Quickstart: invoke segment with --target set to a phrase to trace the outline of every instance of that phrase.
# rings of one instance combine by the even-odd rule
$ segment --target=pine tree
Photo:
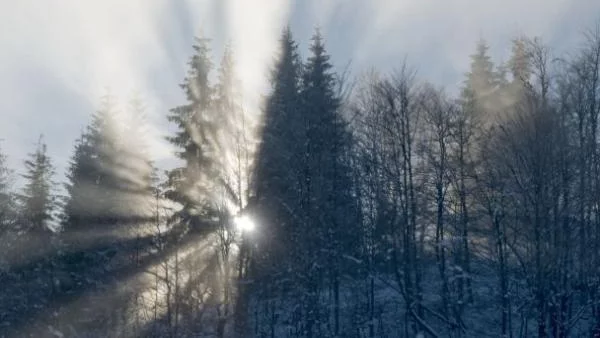
[[[210,178],[215,178],[214,158],[218,156],[216,139],[219,128],[219,119],[214,112],[214,89],[209,82],[209,75],[212,69],[212,63],[210,56],[209,40],[205,38],[197,38],[196,43],[193,47],[195,53],[190,60],[188,73],[181,87],[186,95],[187,103],[171,109],[167,120],[177,125],[178,130],[175,136],[167,138],[171,143],[180,149],[177,156],[185,162],[184,167],[172,171],[170,175],[174,185],[174,190],[168,192],[169,196],[184,206],[182,212],[178,215],[194,224],[198,224],[199,220],[196,216],[207,212],[207,207],[210,203],[209,197],[212,191]]]
[[[178,155],[184,162],[184,166],[169,172],[169,186],[166,196],[182,205],[182,209],[174,214],[169,221],[173,228],[184,233],[216,234],[218,239],[213,251],[194,261],[195,268],[210,271],[210,276],[200,275],[197,285],[185,290],[186,294],[176,301],[175,308],[179,305],[191,308],[198,305],[191,298],[192,293],[205,293],[208,289],[211,295],[209,302],[217,307],[218,315],[215,330],[219,336],[223,336],[231,308],[231,294],[230,279],[231,275],[230,256],[232,240],[230,233],[231,213],[236,209],[241,209],[241,193],[237,187],[241,180],[241,174],[235,172],[236,153],[233,149],[236,135],[240,126],[236,119],[241,112],[235,80],[233,57],[230,47],[226,47],[218,72],[216,85],[211,85],[210,76],[213,67],[209,52],[208,39],[198,38],[193,48],[195,52],[189,63],[188,75],[181,86],[186,95],[186,103],[172,109],[167,119],[178,127],[176,135],[167,139],[179,149]],[[187,322],[198,321],[195,309],[182,314]],[[201,267],[208,260],[208,267]],[[174,272],[177,281],[177,268]]]
[[[90,138],[88,133],[83,132],[75,144],[75,150],[70,162],[67,174],[67,182],[65,186],[67,193],[67,200],[64,211],[65,216],[63,222],[63,226],[66,230],[73,231],[79,230],[85,226],[91,219],[91,206],[89,205],[90,199],[89,195],[92,191],[94,179],[93,174],[95,170],[93,149]]]
[[[17,236],[18,232],[17,206],[15,202],[15,195],[12,190],[13,176],[13,172],[7,166],[7,157],[0,148],[0,240],[2,241],[2,245],[0,245],[0,272],[7,267],[7,261],[6,260],[14,249],[15,245],[14,236]]]
[[[110,231],[117,222],[119,209],[122,205],[116,198],[121,188],[118,175],[123,169],[120,163],[120,149],[122,132],[118,127],[113,99],[109,96],[104,96],[101,107],[92,117],[92,121],[77,141],[67,176],[68,180],[66,187],[68,198],[65,209],[66,220],[65,229],[71,231],[83,231],[87,230]]]
[[[488,53],[489,48],[486,42],[482,39],[477,42],[475,54],[471,55],[471,61],[470,70],[466,75],[466,79],[462,91],[461,99],[464,109],[470,114],[486,123],[493,119],[498,108],[499,103],[497,100],[496,90],[498,83],[498,79],[494,69],[494,65]]]
[[[489,47],[485,41],[486,40],[479,40],[476,46],[476,53],[471,56],[471,69],[467,76],[468,85],[475,92],[477,96],[482,96],[489,95],[490,90],[494,89],[495,82],[494,65],[489,55],[488,56]]]
[[[283,257],[288,255],[287,244],[296,239],[292,231],[305,220],[300,208],[301,184],[301,177],[304,159],[303,153],[305,144],[304,125],[300,112],[300,89],[301,63],[296,44],[289,29],[283,31],[280,41],[280,55],[271,74],[271,91],[266,101],[262,131],[262,141],[259,147],[255,172],[254,185],[259,213],[264,220],[265,233],[270,234],[269,239],[265,238],[260,251],[264,259],[264,266],[257,270],[265,274],[273,267],[270,259],[277,257],[280,263],[286,267],[288,263]]]
[[[72,235],[92,239],[93,236],[84,236],[87,232],[102,236],[107,235],[117,238],[125,232],[133,230],[152,219],[153,185],[152,181],[153,165],[149,158],[148,150],[144,140],[146,136],[143,107],[138,98],[131,101],[128,114],[120,118],[113,98],[107,96],[102,99],[101,107],[92,117],[92,121],[76,142],[75,149],[67,175],[68,181],[66,185],[67,199],[64,210],[64,229]],[[129,118],[122,122],[125,117]]]
[[[304,181],[303,177],[305,141],[304,121],[301,115],[300,104],[301,61],[297,51],[297,46],[288,27],[283,31],[280,41],[280,51],[270,77],[271,89],[265,103],[261,140],[258,150],[253,180],[255,195],[254,209],[260,220],[261,228],[261,236],[255,240],[257,248],[253,254],[250,279],[255,281],[247,291],[260,301],[264,301],[265,307],[260,307],[259,322],[272,332],[276,324],[274,303],[265,300],[278,296],[301,293],[295,287],[299,242],[307,220],[302,207]]]
[[[25,168],[26,172],[22,175],[26,182],[20,197],[21,203],[21,213],[26,229],[34,233],[41,234],[51,230],[53,218],[53,213],[55,206],[55,198],[52,191],[53,185],[52,178],[54,174],[54,169],[50,159],[47,153],[47,146],[43,141],[43,137],[40,135],[35,152],[29,154],[29,159],[25,161]]]
[[[9,230],[14,225],[15,217],[15,208],[13,196],[11,190],[12,172],[7,166],[7,158],[0,148],[0,234],[1,234]]]
[[[113,276],[105,272],[107,268],[127,269],[133,272],[139,271],[142,258],[152,249],[141,239],[150,227],[150,222],[154,220],[154,195],[152,178],[153,169],[144,140],[146,136],[144,127],[143,106],[139,99],[132,100],[128,114],[120,114],[113,97],[105,96],[102,100],[100,108],[95,112],[90,123],[77,141],[67,174],[68,181],[66,185],[67,197],[64,209],[63,230],[61,234],[62,246],[59,265],[63,271],[61,290],[72,292],[87,289],[92,297],[96,297],[98,292]],[[135,291],[129,288],[123,288],[103,297],[109,297],[112,306],[111,313],[98,309],[96,318],[115,318],[123,315],[128,311],[140,311]],[[124,329],[121,324],[96,328],[106,332]]]
[[[344,256],[354,256],[359,245],[359,228],[355,227],[357,216],[357,203],[353,194],[352,169],[349,162],[352,140],[347,123],[342,115],[341,99],[336,90],[339,84],[330,61],[330,57],[326,52],[322,36],[318,30],[313,35],[310,50],[311,54],[305,65],[302,90],[302,115],[305,120],[307,143],[306,155],[307,185],[306,204],[309,222],[309,228],[303,230],[305,234],[310,234],[305,243],[309,247],[303,247],[301,252],[308,252],[316,255],[315,259],[327,269],[323,272],[327,278],[328,291],[332,293],[334,314],[334,333],[339,334],[340,318],[340,293],[341,274],[348,266]],[[324,255],[317,252],[324,247],[328,253]]]
[[[281,41],[281,53],[271,77],[272,89],[266,104],[262,141],[257,159],[256,178],[257,203],[258,213],[263,221],[260,228],[270,235],[261,239],[257,263],[263,289],[259,292],[260,298],[269,299],[278,290],[290,290],[286,297],[299,305],[303,318],[297,323],[299,330],[308,336],[318,334],[321,306],[318,299],[321,289],[331,292],[335,317],[334,331],[339,331],[339,297],[341,270],[344,265],[342,257],[349,254],[357,247],[358,230],[352,226],[356,218],[357,208],[352,189],[353,182],[349,159],[351,137],[341,113],[341,101],[337,91],[338,84],[319,32],[314,35],[311,47],[311,56],[305,65],[301,64],[294,41],[289,30],[284,30]],[[276,309],[270,306],[268,312],[273,313]],[[270,318],[269,325],[273,326],[274,322]],[[266,312],[264,317],[273,318]]]
[[[215,87],[214,108],[219,131],[216,144],[218,156],[215,161],[218,176],[216,180],[222,184],[229,201],[236,209],[242,209],[246,203],[248,190],[247,176],[250,147],[249,130],[251,126],[246,120],[240,100],[239,84],[235,72],[235,65],[231,46],[227,45],[225,49],[218,71],[218,80]]]

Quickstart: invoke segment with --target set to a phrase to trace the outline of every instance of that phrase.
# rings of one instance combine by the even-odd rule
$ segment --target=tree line
[[[181,87],[187,99],[165,115],[176,131],[166,139],[176,147],[181,166],[162,172],[153,164],[144,126],[144,104],[135,98],[124,111],[107,95],[74,146],[63,197],[56,193],[53,166],[42,137],[23,165],[23,187],[18,193],[10,186],[15,174],[6,167],[6,156],[0,154],[0,286],[0,333],[9,336],[111,336],[190,337],[198,335],[276,337],[580,337],[600,337],[600,152],[597,126],[600,109],[600,29],[588,31],[579,47],[561,56],[537,38],[515,37],[508,63],[494,63],[485,40],[478,41],[460,89],[453,92],[419,79],[417,71],[405,62],[389,73],[372,70],[353,79],[333,66],[320,30],[314,33],[305,59],[289,28],[283,30],[258,123],[243,105],[233,49],[227,45],[217,67],[213,63],[209,38],[196,38]],[[253,232],[234,227],[242,215],[257,224]]]

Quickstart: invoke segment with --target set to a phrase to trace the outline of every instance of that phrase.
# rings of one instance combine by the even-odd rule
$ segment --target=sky
[[[102,96],[110,92],[125,108],[129,99],[136,95],[145,103],[152,157],[161,168],[174,166],[173,150],[163,138],[174,129],[166,120],[169,109],[186,101],[179,86],[184,78],[194,36],[204,36],[212,39],[213,58],[217,64],[224,46],[228,42],[233,45],[245,108],[258,115],[261,97],[268,91],[267,77],[277,49],[277,42],[283,27],[289,24],[305,56],[314,27],[319,27],[324,35],[327,48],[337,69],[344,70],[348,65],[353,77],[374,68],[382,72],[392,71],[406,59],[422,79],[456,92],[462,81],[477,40],[483,37],[490,46],[490,52],[495,61],[505,61],[509,56],[511,38],[521,35],[541,37],[560,56],[582,41],[583,32],[600,22],[600,0],[271,0],[18,0],[0,0],[0,147],[8,157],[8,165],[19,174],[26,155],[33,150],[39,135],[43,134],[57,171],[57,181],[63,180],[74,143],[98,106]]]

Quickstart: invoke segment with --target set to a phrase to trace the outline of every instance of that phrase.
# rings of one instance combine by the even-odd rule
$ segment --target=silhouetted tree
[[[304,167],[304,196],[303,205],[308,218],[303,233],[304,237],[299,249],[304,255],[306,269],[304,273],[308,279],[322,276],[323,280],[310,282],[307,289],[309,293],[324,287],[333,297],[333,335],[340,334],[340,285],[343,271],[351,265],[345,257],[358,254],[357,247],[360,240],[360,229],[355,222],[358,212],[358,205],[353,194],[353,185],[352,172],[349,154],[352,148],[352,140],[347,123],[342,115],[341,98],[337,90],[339,84],[325,48],[321,33],[317,30],[313,36],[309,56],[304,68],[301,94],[302,102],[301,114],[304,121],[306,140]],[[318,310],[307,310],[317,318],[308,318],[307,329],[311,335],[310,320],[322,321]],[[323,271],[312,270],[315,264],[324,267]],[[315,300],[306,300],[307,305],[318,304]]]
[[[283,31],[280,40],[280,51],[270,78],[271,84],[270,92],[266,99],[262,132],[262,139],[257,153],[256,166],[253,182],[256,198],[255,208],[263,230],[252,263],[252,278],[258,281],[247,290],[256,298],[267,300],[261,310],[261,330],[266,328],[269,335],[274,336],[276,303],[273,297],[283,289],[293,292],[292,283],[283,283],[294,278],[284,278],[292,275],[296,268],[294,260],[295,249],[299,240],[298,236],[302,225],[306,220],[301,208],[303,177],[305,137],[300,107],[300,91],[301,61],[297,51],[297,45],[289,28]]]

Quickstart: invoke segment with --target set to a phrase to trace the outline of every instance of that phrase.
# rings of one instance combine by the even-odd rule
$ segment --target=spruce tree
[[[254,268],[262,288],[255,295],[261,299],[281,295],[298,306],[302,315],[296,326],[305,335],[318,335],[321,309],[319,294],[324,290],[330,292],[335,316],[335,331],[339,330],[339,296],[341,275],[344,268],[343,256],[353,254],[358,245],[358,228],[354,228],[357,211],[349,158],[352,138],[341,112],[341,100],[337,90],[339,84],[319,33],[314,34],[310,58],[304,66],[301,62],[294,41],[289,30],[284,30],[281,41],[281,51],[271,78],[272,90],[266,101],[262,139],[257,159],[255,182],[258,214],[261,220],[261,236]]]
[[[102,99],[100,108],[92,117],[92,121],[77,141],[67,174],[67,198],[64,210],[62,241],[64,245],[61,255],[60,264],[65,273],[61,282],[61,290],[72,292],[86,289],[92,298],[98,296],[111,299],[111,313],[99,309],[95,314],[99,318],[124,315],[129,306],[138,306],[128,303],[136,296],[133,290],[124,288],[110,294],[98,294],[115,276],[106,273],[106,269],[113,268],[135,271],[140,268],[141,258],[149,254],[152,248],[140,240],[145,229],[154,229],[155,224],[148,226],[154,219],[152,176],[153,169],[144,141],[145,137],[143,107],[139,100],[133,100],[126,115],[119,115],[114,98],[107,96]],[[101,329],[105,334],[116,327],[93,328],[91,324],[89,329]],[[141,309],[135,308],[128,310],[137,311]]]
[[[123,165],[121,161],[121,153],[124,140],[123,131],[117,117],[116,103],[111,95],[106,95],[102,100],[100,108],[92,117],[92,122],[88,129],[91,144],[93,148],[94,159],[93,182],[94,192],[88,196],[94,199],[89,202],[96,206],[94,218],[93,222],[99,226],[105,227],[107,230],[113,228],[118,222],[120,217],[124,216],[121,209],[123,205],[119,200],[119,196],[122,191],[121,183],[122,179]]]
[[[94,157],[94,152],[88,132],[83,132],[75,143],[75,149],[67,173],[67,183],[64,185],[67,193],[67,200],[64,211],[65,216],[63,222],[63,228],[68,231],[74,231],[81,230],[91,219],[92,210],[90,205],[91,199],[89,195],[92,192],[94,179],[92,174],[95,172]]]
[[[210,204],[210,178],[214,176],[214,158],[219,155],[216,152],[216,140],[219,120],[214,113],[214,89],[209,82],[209,75],[213,67],[210,55],[209,40],[205,38],[197,38],[193,48],[195,53],[189,62],[188,73],[181,87],[186,95],[187,102],[170,110],[168,120],[176,125],[178,129],[174,137],[168,137],[169,141],[179,149],[177,156],[184,161],[184,167],[171,171],[170,176],[174,186],[172,190],[167,192],[170,197],[184,206],[178,216],[187,221],[192,225],[199,224],[200,219],[196,216],[206,213],[208,204]]]
[[[477,42],[475,54],[471,54],[471,67],[468,73],[463,90],[463,97],[477,101],[481,107],[485,107],[485,100],[489,98],[493,93],[496,83],[496,76],[494,70],[494,64],[488,54],[489,48],[485,40],[480,40]]]
[[[485,41],[486,40],[479,40],[476,45],[476,50],[475,54],[471,55],[471,68],[467,76],[467,82],[469,87],[475,92],[477,97],[489,95],[491,90],[493,90],[495,84],[494,65],[488,53],[489,47]]]
[[[0,234],[11,229],[14,224],[15,218],[15,208],[13,195],[11,191],[12,174],[11,170],[7,166],[7,158],[0,148]]]
[[[29,158],[25,162],[25,173],[21,176],[27,181],[20,196],[22,218],[26,229],[34,233],[41,234],[51,231],[51,224],[55,207],[55,198],[53,194],[53,185],[52,178],[54,174],[54,169],[50,159],[47,153],[47,146],[43,141],[43,137],[40,136],[34,152],[29,154]]]
[[[14,236],[18,234],[17,209],[15,201],[15,195],[12,190],[13,176],[13,172],[7,167],[7,157],[0,148],[0,239],[2,243],[0,246],[0,271],[7,268],[7,258],[15,246]]]
[[[249,279],[256,281],[245,290],[261,303],[274,297],[284,297],[297,300],[297,296],[303,292],[296,287],[297,283],[299,244],[302,240],[300,232],[305,229],[306,218],[302,206],[304,178],[303,177],[305,141],[304,123],[300,109],[300,88],[302,64],[297,50],[297,46],[288,27],[283,31],[280,40],[279,54],[270,75],[271,88],[264,105],[261,139],[257,152],[252,184],[255,194],[252,209],[260,223],[260,235],[253,238],[256,248],[252,254]],[[261,325],[270,325],[271,329],[276,325],[271,319],[277,309],[272,304],[259,314]]]
[[[283,31],[280,41],[280,54],[271,75],[271,90],[266,100],[262,130],[262,138],[257,155],[254,183],[258,213],[263,220],[264,233],[269,237],[262,239],[260,251],[262,257],[259,261],[262,266],[255,271],[266,274],[275,267],[272,260],[276,259],[283,267],[291,263],[286,258],[290,253],[289,248],[294,247],[297,236],[295,232],[305,220],[301,207],[302,170],[304,161],[305,134],[303,121],[300,115],[300,89],[301,63],[296,44],[289,29]]]
[[[466,79],[462,91],[461,100],[464,108],[475,116],[485,121],[489,120],[492,115],[491,111],[497,109],[496,94],[495,90],[497,86],[497,77],[494,70],[494,65],[488,53],[489,48],[485,40],[481,39],[476,43],[476,52],[471,57],[470,71],[466,75]]]
[[[337,90],[339,84],[321,35],[318,29],[312,37],[311,52],[304,69],[302,93],[302,115],[305,122],[306,142],[305,159],[306,199],[305,204],[309,227],[302,230],[305,235],[302,248],[297,248],[307,257],[312,257],[307,263],[307,275],[325,275],[327,280],[308,282],[309,288],[326,286],[333,300],[334,320],[334,333],[339,334],[340,308],[340,300],[339,296],[341,276],[347,266],[343,257],[356,254],[355,250],[359,245],[359,228],[355,227],[358,209],[353,193],[353,181],[349,158],[352,142],[347,123],[342,115],[341,99]],[[322,266],[324,271],[314,271],[314,266]],[[307,328],[310,332],[310,315]],[[310,309],[309,313],[314,313],[316,309]]]
[[[116,116],[114,99],[109,96],[105,96],[102,101],[101,107],[92,117],[92,121],[76,142],[75,151],[71,161],[67,176],[68,180],[66,187],[68,194],[68,198],[65,209],[66,219],[65,230],[80,231],[93,230],[101,232],[114,230],[114,225],[118,222],[119,210],[122,206],[117,197],[122,188],[119,173],[123,172],[120,155],[122,134]]]

